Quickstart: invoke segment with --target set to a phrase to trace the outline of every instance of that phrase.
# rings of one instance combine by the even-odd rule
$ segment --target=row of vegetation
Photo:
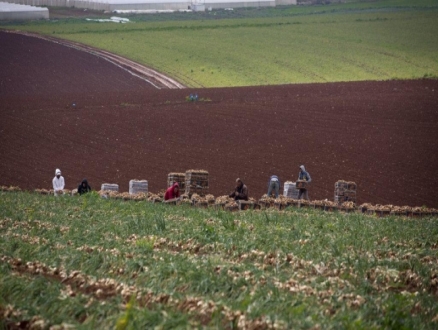
[[[87,329],[115,327],[119,329],[178,328],[205,326],[209,328],[274,328],[435,329],[438,321],[438,229],[435,218],[412,219],[395,217],[377,218],[355,213],[326,213],[313,209],[290,209],[231,213],[218,210],[106,199],[93,192],[77,198],[47,196],[24,192],[0,193],[0,325],[8,327],[30,324],[46,327],[76,326]]]
[[[2,24],[3,28],[25,30],[54,36],[87,44],[119,54],[163,72],[192,87],[209,87],[370,80],[402,79],[438,77],[438,3],[433,0],[410,1],[406,0],[380,0],[321,6],[296,6],[260,9],[244,9],[232,11],[217,10],[200,14],[171,14],[130,16],[134,23],[122,24],[90,22],[83,19],[72,19],[9,25]]]

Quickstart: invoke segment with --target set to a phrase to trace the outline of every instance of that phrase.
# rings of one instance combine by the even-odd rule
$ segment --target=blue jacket
[[[298,180],[304,180],[310,183],[311,182],[311,178],[310,175],[305,169],[304,165],[302,165],[300,166],[301,170],[299,173],[298,178]]]

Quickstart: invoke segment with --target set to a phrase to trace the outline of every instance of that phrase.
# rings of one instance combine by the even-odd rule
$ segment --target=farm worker
[[[65,185],[64,177],[60,175],[62,174],[61,173],[60,169],[56,169],[55,172],[55,176],[52,181],[54,193],[55,196],[59,196],[57,195],[62,194],[65,192],[63,192]]]
[[[88,183],[87,179],[83,179],[81,183],[78,187],[78,194],[81,195],[85,193],[90,192],[92,190],[89,184]]]
[[[248,200],[248,189],[246,185],[244,184],[240,178],[236,179],[236,186],[234,192],[229,195],[229,197],[233,198],[237,201],[238,200]]]
[[[268,197],[270,197],[273,189],[275,193],[275,197],[278,198],[280,186],[280,181],[277,175],[272,175],[268,184]]]
[[[180,197],[179,185],[178,182],[175,182],[172,186],[167,189],[164,198],[164,200],[166,200],[178,198]]]
[[[310,175],[305,169],[304,165],[299,165],[300,171],[298,176],[298,180],[301,181],[305,181],[309,183],[311,182],[311,178]],[[307,200],[309,200],[308,193],[307,189],[299,189],[298,199],[301,199],[302,195],[304,195],[304,199]]]

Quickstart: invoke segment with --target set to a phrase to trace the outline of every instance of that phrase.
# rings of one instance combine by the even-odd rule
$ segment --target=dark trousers
[[[309,200],[308,193],[307,189],[299,189],[298,200],[302,199],[306,200]],[[302,198],[303,194],[305,196]]]

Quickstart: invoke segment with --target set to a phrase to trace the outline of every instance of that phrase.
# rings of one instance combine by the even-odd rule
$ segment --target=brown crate
[[[245,210],[254,209],[254,207],[255,203],[250,201],[243,201],[239,200],[238,203],[240,211],[241,210]]]
[[[334,202],[339,204],[344,202],[348,201],[348,198],[344,196],[335,196],[334,198]]]
[[[168,187],[172,186],[174,182],[177,182],[179,184],[180,190],[180,191],[184,191],[185,189],[185,173],[170,173],[168,174],[167,185]]]
[[[221,203],[219,204],[215,204],[214,203],[213,208],[219,210],[223,210],[225,207],[225,203]]]
[[[265,209],[270,208],[275,206],[274,203],[274,201],[267,202],[262,200],[259,200],[258,204],[259,204],[261,209]]]
[[[225,205],[225,208],[224,209],[228,211],[238,211],[239,209],[238,205],[232,205],[234,206],[229,205]]]
[[[391,211],[389,210],[381,210],[383,211],[379,211],[381,212],[381,216],[384,217],[385,217],[389,216]]]
[[[366,214],[371,215],[376,215],[376,212],[380,212],[372,209],[368,209],[366,212]]]
[[[298,205],[296,206],[300,208],[301,208],[314,208],[314,204],[313,203],[313,207],[312,206],[312,204],[306,201],[299,201]]]
[[[270,203],[268,203],[265,201],[263,201],[259,200],[258,203],[260,207],[260,209],[264,210],[265,209],[268,207],[270,207]]]
[[[208,172],[202,173],[198,173],[187,171],[186,170],[185,176],[185,180],[188,181],[208,181],[208,176],[209,178]]]
[[[286,206],[281,203],[274,202],[274,208],[275,208],[279,210],[283,210]]]
[[[357,189],[357,184],[353,182],[349,182],[351,183],[348,183],[347,188],[349,190],[356,191]]]
[[[352,213],[356,211],[356,210],[355,208],[351,208],[341,207],[340,211],[341,210],[343,212],[348,213]]]
[[[296,181],[296,189],[307,189],[308,183],[305,181]]]
[[[334,192],[334,195],[337,196],[344,196],[346,191],[344,188],[336,188]]]
[[[422,216],[422,212],[418,211],[412,211],[411,216],[413,218],[421,218]]]
[[[325,205],[324,207],[324,211],[327,211],[332,212],[338,210],[338,207],[337,206]]]
[[[399,216],[407,216],[407,212],[405,211],[392,211],[391,210],[390,215]]]
[[[335,188],[348,189],[348,183],[346,182],[337,181],[335,184]]]
[[[193,205],[194,206],[200,208],[208,208],[209,205],[208,202],[204,201],[196,201],[198,202],[194,202]]]
[[[350,198],[354,198],[355,200],[356,196],[356,191],[354,191],[348,190],[346,195],[344,196],[347,196],[350,200]]]
[[[185,189],[185,193],[189,195],[190,196],[195,193],[196,193],[201,196],[204,196],[208,194],[209,192],[208,187],[193,186],[187,185],[186,185]]]
[[[199,196],[204,196],[208,194],[209,187],[208,182],[208,172],[203,170],[188,170],[185,174],[185,193],[190,196],[194,193],[201,195]]]

